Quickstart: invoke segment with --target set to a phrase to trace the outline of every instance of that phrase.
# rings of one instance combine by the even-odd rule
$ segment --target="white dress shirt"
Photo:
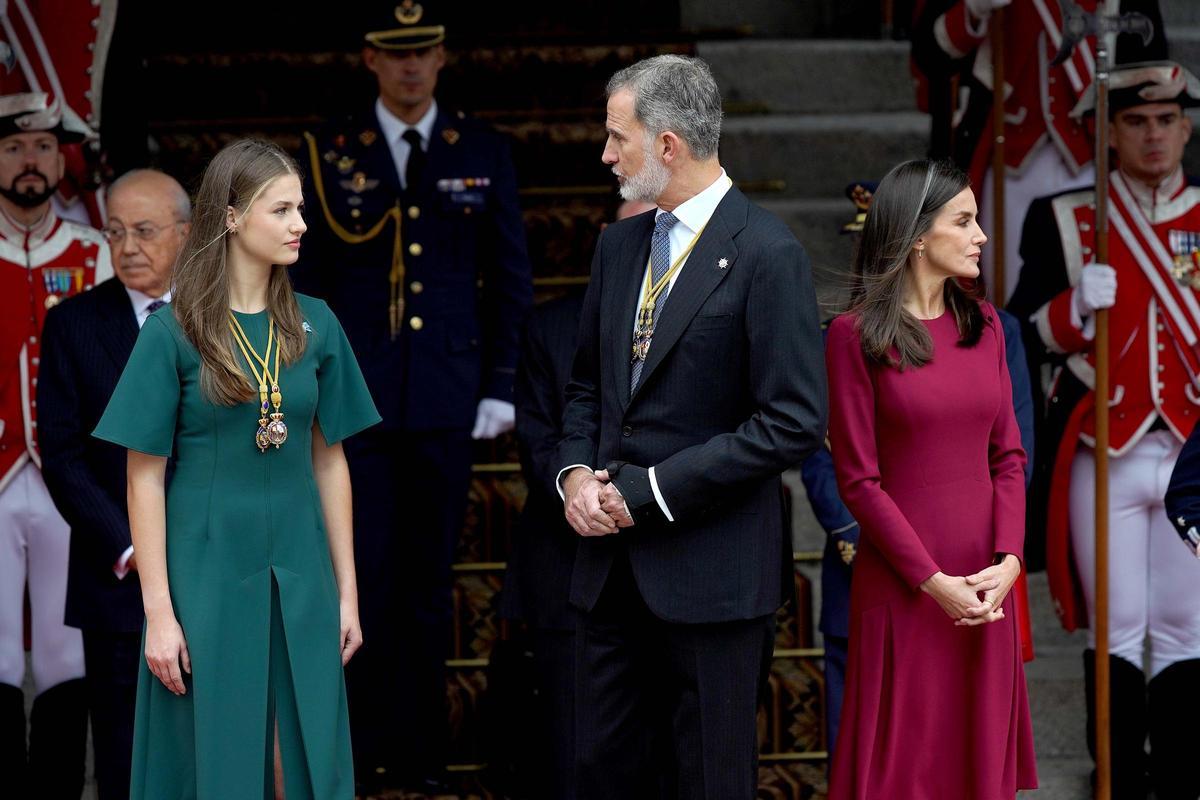
[[[169,289],[162,297],[156,298],[131,288],[125,287],[131,303],[139,329],[143,326],[150,314],[149,306],[158,299],[169,303],[171,299],[171,293]],[[132,544],[123,552],[113,568],[114,573],[118,579],[124,579],[129,572],[128,563],[134,552]]]
[[[695,238],[708,223],[720,202],[733,184],[722,168],[720,177],[705,189],[680,205],[673,212],[678,221],[669,231],[670,251],[669,260],[672,265],[689,246]],[[688,262],[686,258],[679,270],[672,276],[668,284],[666,304],[669,304],[669,293]],[[638,297],[639,306],[645,294],[649,271],[647,270],[642,282]],[[630,330],[636,330],[638,313],[635,307]],[[660,208],[655,211],[655,221],[666,212]]]
[[[414,129],[420,134],[422,150],[427,152],[437,115],[438,106],[436,100],[432,101],[429,109],[415,125],[408,124],[390,112],[379,97],[376,102],[375,109],[381,132],[389,146],[401,185],[406,188],[405,179],[408,157],[412,147],[403,137],[408,130]]]
[[[139,291],[125,287],[125,289],[130,299],[135,315],[137,323],[140,329],[150,314],[149,307],[152,303],[158,300],[168,303],[172,300],[170,289],[160,297],[152,297]]]
[[[677,207],[672,212],[678,220],[668,233],[670,244],[670,261],[673,265],[707,224],[721,201],[732,186],[732,182],[723,168],[720,175],[712,184]],[[655,474],[655,467],[651,466],[648,471],[649,479],[654,496],[667,521],[675,521],[658,486]],[[567,466],[560,472],[557,479],[560,495],[565,500],[561,482],[566,473],[578,467],[591,468],[581,464]],[[669,294],[679,276],[687,266],[686,258],[677,272],[672,276],[668,285],[666,305],[670,303]],[[639,306],[644,294],[649,276],[647,271],[638,294]],[[636,330],[638,311],[635,307],[630,327],[632,331]],[[660,208],[655,211],[655,220],[666,211]]]

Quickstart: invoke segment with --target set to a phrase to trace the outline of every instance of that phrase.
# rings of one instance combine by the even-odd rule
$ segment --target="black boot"
[[[1195,765],[1195,728],[1200,711],[1200,660],[1193,659],[1174,663],[1160,672],[1149,682],[1150,760],[1150,774],[1156,800],[1197,800],[1200,796],[1200,776]]]
[[[79,800],[83,789],[86,755],[87,723],[87,698],[83,678],[63,682],[44,691],[35,699],[30,717],[29,756],[29,784],[38,791],[36,796],[48,800]]]
[[[1143,672],[1125,659],[1109,655],[1110,683],[1110,749],[1112,774],[1111,787],[1113,800],[1145,800],[1148,791],[1147,772],[1148,761],[1145,746],[1147,731],[1146,688]],[[1095,650],[1087,649],[1084,654],[1088,749],[1095,760]]]
[[[6,786],[15,787],[17,797],[26,797],[25,785],[26,761],[26,723],[23,691],[18,687],[0,683],[0,781]]]

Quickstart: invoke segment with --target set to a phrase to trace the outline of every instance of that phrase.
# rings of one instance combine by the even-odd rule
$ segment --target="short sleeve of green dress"
[[[135,451],[158,456],[168,456],[172,453],[180,400],[180,384],[178,351],[174,336],[161,316],[151,315],[146,321],[112,397],[94,432],[95,436]]]
[[[323,301],[312,301],[313,315],[325,329],[318,334],[322,343],[317,368],[318,395],[316,414],[322,432],[327,443],[332,445],[379,422],[381,418],[376,409],[351,346],[337,318]]]

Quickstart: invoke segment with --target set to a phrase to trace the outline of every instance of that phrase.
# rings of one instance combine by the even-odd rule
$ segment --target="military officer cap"
[[[862,231],[870,204],[877,186],[877,182],[871,181],[858,181],[848,185],[845,190],[846,196],[855,204],[856,210],[855,217],[840,228],[842,233],[857,233]]]
[[[54,134],[61,144],[71,144],[83,141],[87,138],[88,133],[85,128],[81,130],[65,122],[61,107],[57,99],[52,99],[46,92],[30,92],[26,93],[4,95],[0,96],[0,138],[22,133],[47,132]]]
[[[1119,111],[1140,105],[1156,103],[1176,103],[1185,108],[1200,106],[1200,81],[1189,70],[1177,63],[1169,61],[1155,61],[1116,66],[1110,73],[1108,102],[1110,118]],[[1095,113],[1096,90],[1093,82],[1071,113],[1072,117],[1078,118]]]
[[[443,42],[445,38],[445,27],[435,9],[431,8],[430,3],[417,0],[402,0],[383,4],[381,13],[373,13],[368,22],[368,29],[364,37],[368,45],[385,50],[408,50],[432,47]]]

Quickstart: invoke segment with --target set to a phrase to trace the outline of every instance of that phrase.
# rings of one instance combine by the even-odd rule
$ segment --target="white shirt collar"
[[[135,315],[141,323],[146,315],[147,316],[146,312],[151,303],[158,300],[169,303],[171,299],[171,292],[169,289],[160,297],[156,298],[148,295],[137,290],[125,287],[125,289],[130,299]]]
[[[1160,183],[1156,186],[1151,187],[1123,173],[1126,183],[1137,202],[1149,216],[1152,222],[1155,218],[1155,212],[1157,207],[1169,202],[1182,191],[1187,184],[1181,164]]]
[[[723,167],[720,176],[708,187],[679,205],[672,212],[683,226],[689,229],[693,234],[699,232],[708,222],[732,184]],[[655,219],[664,212],[661,208],[656,211]]]
[[[376,98],[375,111],[384,140],[390,145],[394,145],[401,140],[405,132],[411,129],[416,129],[422,137],[423,149],[427,149],[433,132],[433,128],[437,118],[438,106],[436,100],[432,101],[428,110],[415,125],[410,125],[397,117],[383,104],[382,98]]]

